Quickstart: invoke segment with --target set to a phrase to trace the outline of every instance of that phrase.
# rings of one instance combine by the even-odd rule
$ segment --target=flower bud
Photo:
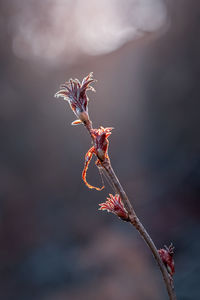
[[[82,122],[85,124],[89,122],[88,107],[88,103],[89,99],[85,93],[89,90],[95,91],[93,87],[89,85],[94,82],[96,81],[93,79],[93,73],[91,73],[83,79],[82,83],[77,79],[70,79],[69,82],[66,82],[60,86],[61,90],[58,91],[55,95],[56,98],[61,97],[65,100],[69,102],[71,108],[75,114],[80,120]],[[76,125],[80,123],[76,121],[72,123],[72,125]]]
[[[103,127],[101,125],[99,129],[94,129],[92,130],[92,134],[94,141],[94,145],[96,152],[96,154],[100,161],[102,161],[106,158],[108,158],[108,147],[109,143],[108,138],[111,134],[111,130],[114,128],[108,127],[110,128],[105,128]]]
[[[163,248],[158,250],[158,252],[163,262],[166,267],[168,272],[172,277],[175,272],[174,261],[173,257],[174,253],[174,248],[172,244],[168,247],[166,245],[164,250]]]
[[[100,207],[99,210],[107,210],[109,212],[113,213],[123,220],[125,221],[129,221],[129,216],[127,210],[125,208],[119,195],[117,193],[114,197],[112,194],[109,194],[110,198],[108,197],[106,202],[104,203],[99,204]]]

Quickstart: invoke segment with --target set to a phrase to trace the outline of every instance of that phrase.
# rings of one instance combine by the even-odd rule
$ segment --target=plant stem
[[[122,200],[124,205],[128,212],[129,216],[130,223],[136,228],[145,241],[146,243],[149,247],[153,255],[159,266],[162,273],[169,297],[170,300],[176,300],[176,295],[174,289],[172,280],[169,275],[166,268],[161,259],[157,249],[153,241],[148,233],[140,221],[135,212],[127,196],[116,175],[110,163],[110,160],[105,160],[102,164],[109,177],[119,194]]]
[[[103,161],[101,161],[101,164],[110,179],[116,190],[120,196],[123,203],[128,213],[129,217],[129,221],[137,230],[143,238],[150,249],[161,271],[166,287],[169,297],[170,300],[176,300],[176,296],[173,284],[173,281],[161,259],[157,249],[153,241],[148,233],[137,216],[124,190],[111,165],[110,160],[111,159],[107,158]],[[84,124],[89,133],[91,137],[93,142],[94,142],[93,136],[92,136],[91,132],[93,128],[92,127],[92,123],[89,119],[89,123]]]

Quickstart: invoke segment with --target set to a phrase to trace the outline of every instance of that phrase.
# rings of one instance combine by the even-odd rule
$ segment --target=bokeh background
[[[98,211],[98,206],[111,191],[109,184],[103,192],[88,190],[81,179],[84,156],[91,144],[90,139],[83,126],[70,126],[75,117],[65,101],[53,97],[60,84],[71,77],[81,79],[92,70],[97,81],[95,85],[97,94],[89,92],[90,102],[89,110],[94,127],[112,125],[115,129],[111,137],[109,151],[113,166],[140,218],[150,233],[158,248],[173,241],[176,248],[175,259],[176,266],[175,283],[178,300],[200,300],[200,258],[200,241],[199,237],[200,221],[199,186],[200,166],[199,116],[200,104],[200,2],[196,0],[127,0],[76,1],[64,0],[7,0],[0,3],[0,63],[0,92],[1,96],[0,119],[1,124],[0,171],[0,300],[91,300],[96,299],[153,300],[168,299],[159,270],[144,242],[133,228],[128,224],[121,222],[113,215]],[[100,185],[101,181],[97,170],[91,166],[88,173],[88,180],[91,184]]]

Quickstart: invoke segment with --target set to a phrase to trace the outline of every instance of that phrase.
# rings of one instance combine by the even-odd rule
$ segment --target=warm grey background
[[[103,202],[110,191],[109,185],[102,193],[86,189],[80,177],[86,152],[90,146],[90,139],[83,127],[70,127],[74,117],[66,102],[52,98],[60,84],[71,77],[81,78],[93,70],[97,82],[95,94],[90,93],[90,115],[96,128],[100,125],[116,127],[111,137],[109,151],[113,165],[139,216],[159,248],[172,241],[176,248],[175,260],[176,264],[175,284],[179,300],[200,300],[199,277],[200,270],[199,209],[200,142],[199,138],[200,82],[200,2],[196,0],[167,1],[168,20],[160,33],[146,33],[143,38],[130,41],[114,51],[95,56],[84,53],[73,45],[77,52],[74,58],[65,31],[66,49],[59,58],[46,48],[34,57],[22,40],[16,41],[18,26],[25,15],[26,22],[21,26],[26,30],[26,25],[41,16],[41,33],[52,29],[44,26],[49,6],[40,8],[41,1],[31,1],[33,15],[29,16],[26,11],[25,1],[3,1],[0,11],[0,34],[1,46],[0,91],[1,97],[0,120],[1,124],[0,169],[0,299],[5,300],[72,300],[115,299],[156,300],[167,299],[164,286],[158,269],[150,253],[135,230],[112,215],[97,211],[99,202]],[[90,167],[87,180],[92,184],[99,185],[100,181],[97,169]],[[72,26],[74,20],[68,18],[70,11],[66,6],[66,21],[62,27]],[[30,32],[29,39],[33,39]]]

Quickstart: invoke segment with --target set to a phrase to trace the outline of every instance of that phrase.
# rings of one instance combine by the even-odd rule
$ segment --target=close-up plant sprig
[[[95,91],[91,84],[97,81],[93,78],[93,74],[92,72],[80,82],[78,79],[71,79],[60,86],[60,90],[55,95],[56,98],[61,97],[68,102],[72,110],[78,119],[71,123],[75,125],[83,124],[87,130],[91,137],[93,146],[88,151],[85,156],[85,162],[82,174],[82,178],[88,188],[100,191],[105,187],[103,185],[101,188],[93,186],[87,182],[86,177],[88,167],[93,155],[97,158],[95,165],[100,169],[103,169],[112,185],[114,187],[115,195],[109,194],[109,196],[105,202],[99,204],[100,206],[99,210],[105,210],[114,214],[120,219],[129,223],[137,230],[148,246],[154,257],[161,271],[170,300],[175,300],[176,297],[173,280],[173,276],[175,271],[173,258],[174,252],[174,248],[172,244],[168,247],[163,248],[158,250],[149,234],[136,214],[135,210],[122,186],[111,165],[111,160],[108,151],[109,142],[108,138],[111,135],[112,127],[105,128],[101,126],[96,129],[93,128],[88,111],[88,105],[89,99],[86,93],[89,90]]]

